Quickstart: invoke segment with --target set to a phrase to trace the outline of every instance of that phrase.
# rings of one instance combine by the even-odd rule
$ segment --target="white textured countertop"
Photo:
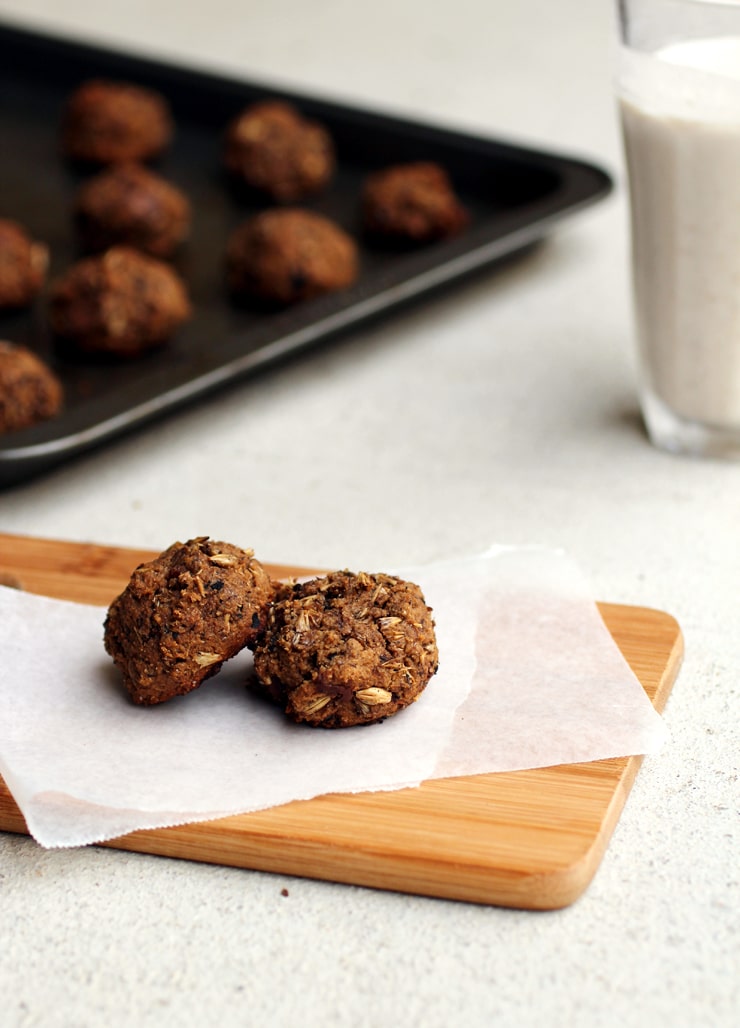
[[[609,3],[459,0],[454,4],[280,0],[100,3],[0,0],[1,16],[421,118],[591,158],[615,172],[613,197],[564,224],[546,246],[511,265],[375,325],[39,479],[0,494],[0,531],[157,548],[200,533],[252,546],[265,561],[374,569],[481,551],[491,542],[542,543],[565,548],[589,574],[599,599],[666,609],[680,621],[686,640],[686,660],[665,714],[673,738],[662,753],[645,761],[595,881],[576,905],[551,915],[509,911],[97,849],[46,852],[24,837],[0,834],[0,1022],[4,1026],[170,1025],[383,1026],[728,1026],[740,1020],[737,683],[740,672],[740,466],[667,457],[648,445],[637,412],[633,375],[622,162],[610,81],[612,20]]]

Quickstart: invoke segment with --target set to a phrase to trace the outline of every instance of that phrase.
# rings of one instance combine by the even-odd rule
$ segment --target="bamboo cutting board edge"
[[[136,832],[103,845],[120,849],[459,900],[531,909],[555,909],[572,903],[585,891],[599,865],[643,758],[629,757],[576,765],[425,782],[419,788],[390,792],[324,796],[256,813],[165,829]],[[126,583],[133,566],[154,556],[154,552],[0,534],[0,573],[32,592],[106,605]],[[681,630],[671,615],[650,609],[599,603],[603,619],[658,710],[662,711],[680,665],[683,649]],[[0,777],[0,829],[26,833],[25,821]],[[305,569],[269,564],[273,575],[305,574]]]

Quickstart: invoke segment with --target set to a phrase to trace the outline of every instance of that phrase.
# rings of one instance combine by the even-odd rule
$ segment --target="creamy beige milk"
[[[700,40],[668,46],[652,55],[623,51],[618,85],[631,197],[635,307],[644,386],[680,418],[726,427],[740,427],[740,41],[740,37]]]

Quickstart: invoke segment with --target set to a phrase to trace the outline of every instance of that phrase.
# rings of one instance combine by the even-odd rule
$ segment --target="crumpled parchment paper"
[[[668,733],[603,623],[582,574],[564,553],[538,548],[495,548],[481,557],[393,571],[419,584],[434,611],[441,667],[417,703],[381,724],[331,731],[292,725],[281,712],[245,688],[252,657],[243,652],[194,692],[157,707],[140,709],[129,701],[102,643],[105,609],[53,600],[0,586],[0,770],[35,839],[45,847],[75,846],[111,839],[137,829],[169,826],[247,812],[327,793],[398,789],[432,778],[546,766],[658,751]]]

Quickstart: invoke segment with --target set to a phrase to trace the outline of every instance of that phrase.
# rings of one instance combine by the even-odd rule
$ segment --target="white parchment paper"
[[[330,731],[293,725],[274,707],[247,691],[252,656],[242,653],[196,691],[155,708],[134,707],[102,645],[104,609],[48,599],[0,586],[0,770],[35,839],[47,848],[100,842],[135,830],[211,819],[329,793],[396,789],[432,778],[535,767],[657,751],[666,737],[665,727],[603,624],[581,573],[565,554],[538,548],[495,548],[483,557],[395,571],[420,585],[435,615],[441,667],[417,703],[382,724]]]

